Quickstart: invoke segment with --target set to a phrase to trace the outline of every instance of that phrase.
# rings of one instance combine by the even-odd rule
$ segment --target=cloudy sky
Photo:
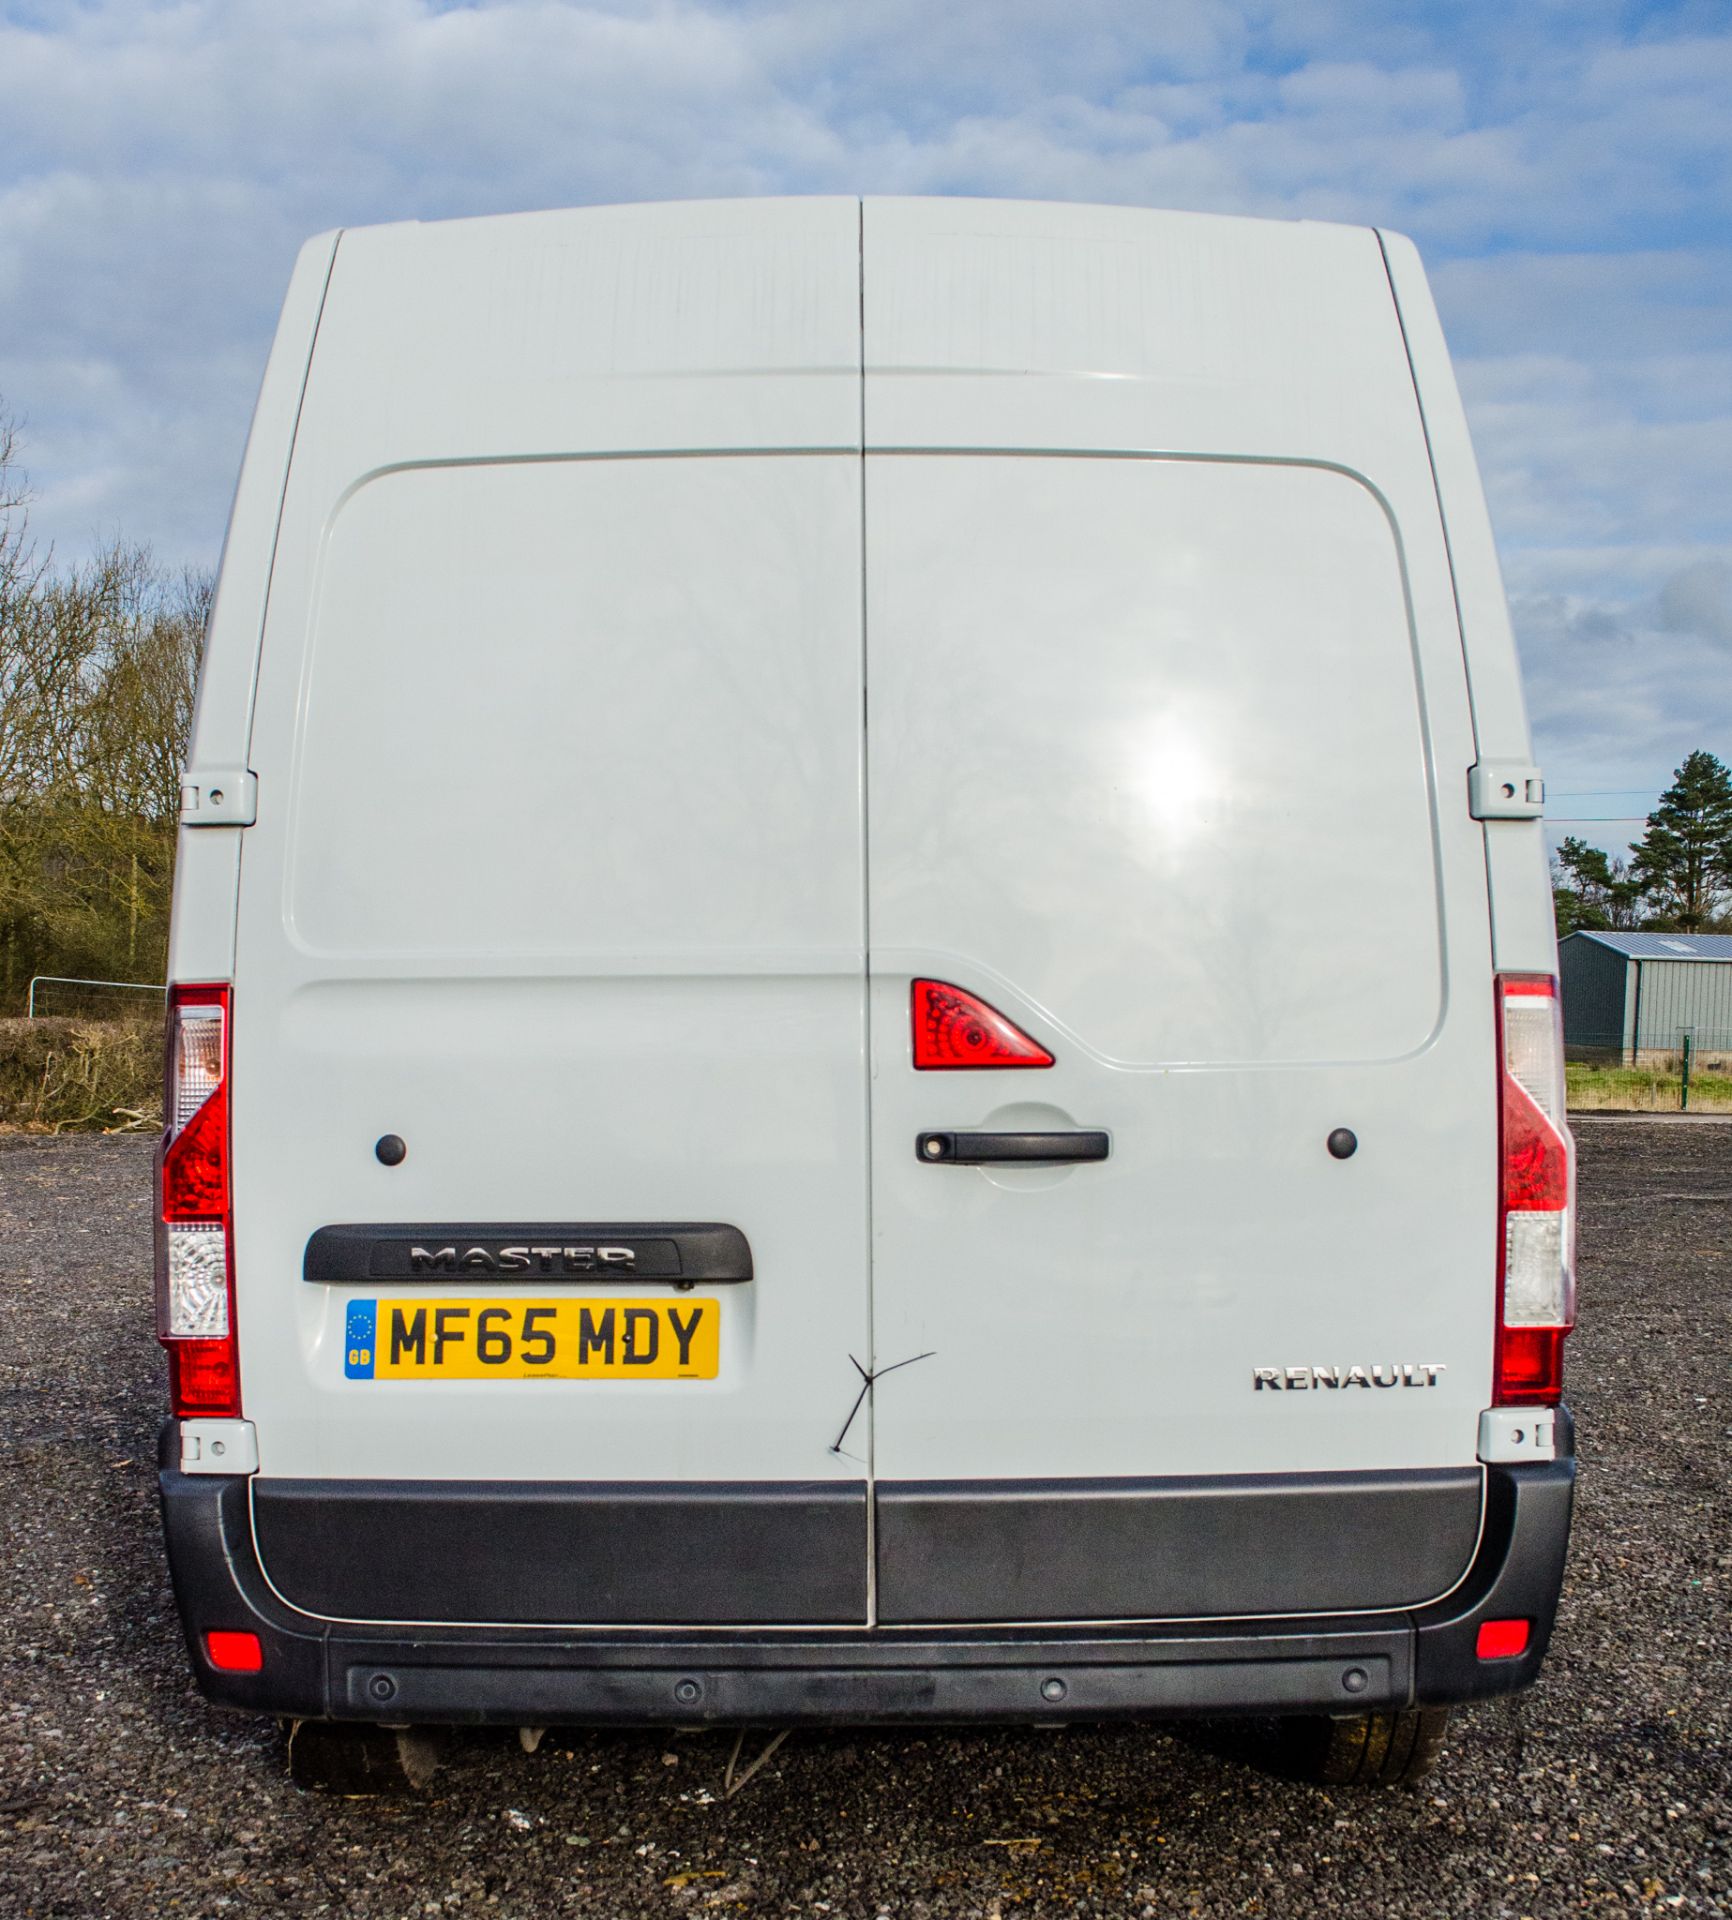
[[[964,193],[1089,200],[1375,223],[1413,234],[1431,267],[1491,496],[1556,816],[1638,815],[1690,747],[1732,750],[1732,4],[1551,0],[598,0],[0,0],[0,397],[25,426],[36,532],[71,559],[111,533],[149,540],[165,560],[212,563],[277,305],[299,240],[334,225],[643,198],[791,192]],[[1614,821],[1586,833],[1616,846],[1626,831]]]

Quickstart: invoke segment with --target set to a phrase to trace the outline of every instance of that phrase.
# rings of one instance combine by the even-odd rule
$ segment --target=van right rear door
[[[1419,417],[1375,236],[1095,210],[1093,229],[1070,210],[868,203],[866,228],[868,773],[873,1076],[876,1602],[881,1622],[1102,1619],[1355,1611],[1414,1604],[1449,1588],[1470,1561],[1481,1518],[1476,1415],[1487,1399],[1493,1302],[1495,1119],[1486,881],[1464,790],[1473,739]],[[911,1059],[913,984],[929,979],[983,998],[1055,1057],[1051,1067],[923,1072]],[[917,1145],[929,1135],[1107,1135],[1107,1157],[1071,1165],[962,1164]]]

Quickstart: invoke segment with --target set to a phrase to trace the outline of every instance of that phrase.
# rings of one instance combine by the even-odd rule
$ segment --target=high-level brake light
[[[984,1000],[949,983],[918,978],[912,983],[913,1065],[922,1070],[989,1068],[1044,1068],[1054,1065],[1053,1055]]]
[[[169,993],[164,1135],[159,1155],[159,1216],[157,1236],[158,1331],[169,1357],[172,1411],[176,1416],[235,1417],[240,1414],[238,1365],[234,1325],[228,1079],[231,997],[228,985],[173,986]]]
[[[1555,1405],[1562,1395],[1563,1344],[1575,1319],[1573,1144],[1566,1125],[1561,1010],[1553,977],[1505,974],[1496,980],[1500,1086],[1500,1185],[1495,1403]]]

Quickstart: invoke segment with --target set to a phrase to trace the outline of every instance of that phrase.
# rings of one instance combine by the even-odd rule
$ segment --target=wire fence
[[[1578,1027],[1566,1036],[1566,1074],[1570,1109],[1698,1112],[1719,1110],[1732,1112],[1732,1029],[1708,1027],[1678,1027],[1669,1036],[1646,1030],[1639,1039],[1623,1033],[1583,1034]]]
[[[27,986],[26,1019],[54,1016],[67,1017],[130,1018],[148,1015],[151,1003],[135,999],[139,995],[152,995],[159,1004],[167,990],[162,984],[58,976],[33,975]],[[131,999],[114,1000],[116,994],[135,996]]]

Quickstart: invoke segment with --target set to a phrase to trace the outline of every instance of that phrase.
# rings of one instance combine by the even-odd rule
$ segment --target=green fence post
[[[1688,1112],[1693,1032],[1687,1029],[1682,1032],[1681,1090],[1680,1111]]]

